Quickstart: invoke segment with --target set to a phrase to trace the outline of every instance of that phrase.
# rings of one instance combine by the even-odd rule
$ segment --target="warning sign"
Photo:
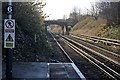
[[[6,46],[9,47],[13,46],[13,43],[6,43]]]
[[[7,38],[6,37],[6,41],[13,41],[13,40],[10,34],[9,34]]]
[[[8,20],[5,22],[5,26],[8,28],[13,28],[14,26],[14,21],[12,20]]]
[[[8,33],[14,33],[14,29],[5,29],[5,32]]]
[[[4,22],[4,48],[15,48],[15,20],[13,19],[5,19]]]

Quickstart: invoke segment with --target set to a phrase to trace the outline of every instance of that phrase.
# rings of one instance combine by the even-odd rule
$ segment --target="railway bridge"
[[[73,27],[74,25],[72,21],[70,20],[59,19],[57,20],[45,20],[44,22],[47,29],[47,25],[48,26],[52,24],[56,24],[61,26],[62,28],[62,33],[65,34],[69,34],[70,27]]]

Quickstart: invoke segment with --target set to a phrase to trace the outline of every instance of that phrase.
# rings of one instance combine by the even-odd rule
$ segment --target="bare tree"
[[[104,1],[100,2],[96,5],[99,5],[97,6],[99,9],[99,14],[104,18],[107,20],[108,25],[120,24],[119,20],[120,22],[120,2],[111,2],[105,1],[103,2]]]
[[[65,20],[67,19],[67,15],[64,14],[63,17],[64,21]]]
[[[69,20],[70,20],[74,23],[72,24],[76,24],[80,19],[81,14],[81,10],[76,7],[74,7],[72,11],[69,15]]]

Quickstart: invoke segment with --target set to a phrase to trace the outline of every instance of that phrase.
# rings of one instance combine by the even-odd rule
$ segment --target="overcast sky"
[[[96,0],[44,0],[45,3],[46,1],[46,6],[44,7],[44,11],[48,16],[49,14],[49,18],[46,19],[59,19],[63,18],[63,15],[67,15],[67,18],[69,14],[73,9],[75,7],[77,7],[79,10],[79,7],[84,14],[86,10],[86,8],[89,8],[90,6],[90,2],[94,2]]]

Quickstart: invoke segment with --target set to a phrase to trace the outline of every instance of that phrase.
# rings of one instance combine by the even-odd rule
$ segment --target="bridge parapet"
[[[70,28],[69,26],[73,27],[74,25],[71,20],[63,20],[59,19],[61,20],[48,20],[44,21],[46,27],[47,26],[48,26],[52,24],[56,24],[61,26],[63,31],[63,34],[69,34]]]
[[[44,22],[46,26],[53,24],[56,24],[62,26],[60,27],[67,26],[73,26],[73,25],[72,21],[62,20],[48,20],[44,21]]]

